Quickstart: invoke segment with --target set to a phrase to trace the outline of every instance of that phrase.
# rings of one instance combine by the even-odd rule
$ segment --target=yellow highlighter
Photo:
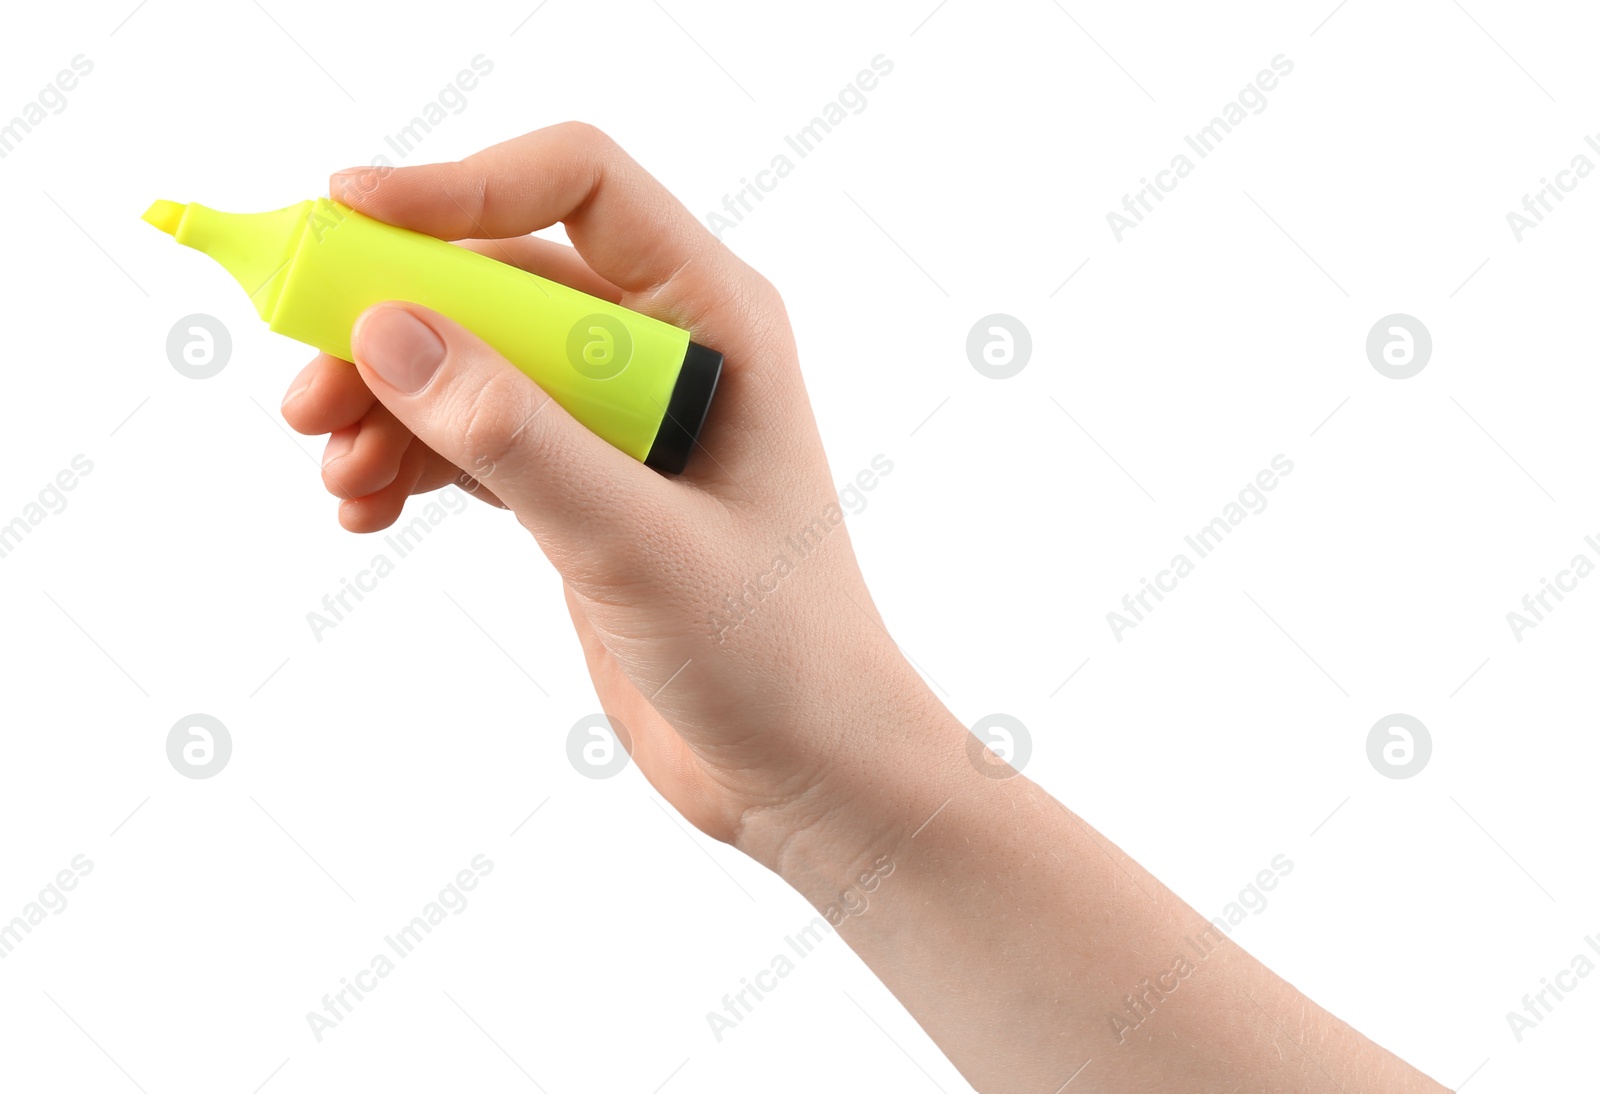
[[[722,354],[692,341],[688,331],[430,236],[378,221],[323,197],[271,212],[248,214],[224,213],[196,203],[154,202],[143,219],[218,262],[243,287],[269,328],[344,360],[351,360],[350,334],[355,320],[367,307],[389,299],[424,305],[459,322],[497,350],[589,429],[628,455],[660,471],[674,475],[684,469],[708,411],[722,367]]]

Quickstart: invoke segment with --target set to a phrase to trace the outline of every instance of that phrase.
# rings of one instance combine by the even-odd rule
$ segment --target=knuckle
[[[745,276],[740,279],[736,305],[745,316],[745,322],[753,334],[777,344],[780,334],[789,327],[789,316],[781,293],[773,283],[757,271],[747,268]]]
[[[465,470],[480,481],[491,481],[535,453],[545,435],[536,419],[546,395],[532,391],[526,382],[512,383],[521,377],[497,375],[471,392],[457,419],[461,422],[459,435],[468,463]]]
[[[759,272],[752,270],[752,296],[757,304],[782,314],[786,313],[785,305],[780,291],[775,284]]]
[[[579,120],[570,120],[559,125],[559,129],[563,135],[575,144],[591,152],[605,152],[616,146],[614,140],[603,130],[590,122]]]
[[[784,308],[782,297],[776,285],[757,269],[736,256],[726,269],[726,293],[736,299],[740,307],[752,312],[773,311],[783,312]]]
[[[610,141],[610,136],[606,136],[606,131],[601,128],[593,122],[585,122],[580,118],[571,118],[570,122],[563,122],[561,127],[579,141],[586,141],[595,142]]]

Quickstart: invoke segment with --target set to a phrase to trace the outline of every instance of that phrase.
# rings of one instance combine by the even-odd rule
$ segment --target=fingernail
[[[322,461],[322,467],[326,468],[335,461],[348,454],[352,448],[358,430],[353,428],[347,428],[331,433]]]
[[[360,361],[373,369],[384,380],[402,392],[413,394],[425,386],[445,357],[446,346],[434,331],[402,307],[379,306],[362,313],[352,334],[354,352]]]

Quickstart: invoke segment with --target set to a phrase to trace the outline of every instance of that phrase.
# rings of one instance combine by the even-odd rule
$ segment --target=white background
[[[694,1],[399,6],[128,3],[9,6],[0,40],[0,119],[20,109],[80,53],[94,69],[0,164],[6,222],[0,523],[17,516],[78,453],[94,468],[0,565],[7,714],[0,774],[0,920],[19,913],[77,853],[94,863],[69,899],[0,963],[0,1084],[21,1089],[266,1090],[966,1090],[961,1078],[841,941],[831,937],[719,1044],[705,1019],[815,914],[773,876],[678,821],[632,769],[604,782],[580,777],[565,757],[568,728],[597,708],[550,569],[511,518],[481,505],[450,519],[319,643],[305,617],[381,546],[341,530],[316,474],[321,442],[287,435],[277,404],[310,351],[268,332],[226,274],[138,221],[155,197],[260,211],[323,193],[329,171],[366,163],[479,53],[495,68],[405,162],[446,159],[568,117],[600,124],[701,216],[718,207],[880,53],[894,71],[724,239],[784,291],[835,476],[842,485],[880,453],[894,463],[849,527],[889,625],[960,718],[1010,712],[1032,732],[1030,774],[1210,916],[1280,853],[1295,868],[1233,937],[1323,1005],[1446,1084],[1483,1094],[1591,1085],[1600,975],[1589,978],[1519,1044],[1505,1017],[1600,934],[1594,851],[1594,663],[1600,579],[1586,581],[1518,643],[1505,617],[1600,532],[1592,488],[1594,246],[1600,179],[1588,178],[1519,243],[1505,217],[1600,132],[1592,10],[1497,0],[1197,5],[1028,0],[772,6]],[[478,853],[495,867],[456,914],[318,1044],[305,1018]],[[1294,473],[1138,627],[1115,640],[1105,617],[1281,452]],[[1105,217],[1280,53],[1295,70],[1121,243]],[[185,379],[166,360],[168,329],[198,311],[228,324],[234,357],[213,380]],[[215,778],[181,778],[165,755],[168,728],[193,711],[223,720],[235,752]],[[1381,377],[1363,348],[1374,322],[1401,311],[1427,324],[1435,352],[1412,380]],[[966,359],[968,329],[996,311],[1028,326],[1034,356],[1015,379],[987,380]],[[1366,758],[1368,728],[1394,711],[1426,723],[1433,757],[1415,778],[1387,779]]]

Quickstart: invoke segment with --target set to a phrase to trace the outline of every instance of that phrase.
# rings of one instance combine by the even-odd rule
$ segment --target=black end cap
[[[723,365],[723,354],[690,341],[661,424],[644,463],[660,472],[676,475],[684,470],[708,411]]]

